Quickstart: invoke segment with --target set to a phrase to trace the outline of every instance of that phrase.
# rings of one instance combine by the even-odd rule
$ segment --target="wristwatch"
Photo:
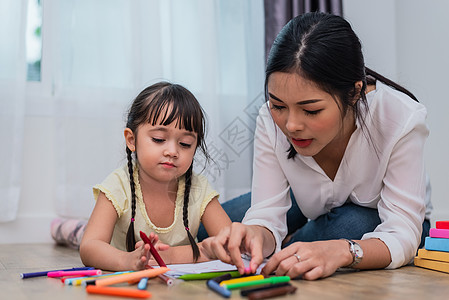
[[[362,261],[363,257],[363,250],[359,244],[351,240],[345,239],[344,238],[341,240],[344,240],[348,242],[349,244],[349,250],[351,253],[353,257],[353,262],[347,266],[346,267],[346,268],[350,268],[356,265]]]

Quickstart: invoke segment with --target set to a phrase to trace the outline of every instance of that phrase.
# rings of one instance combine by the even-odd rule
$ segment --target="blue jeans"
[[[284,248],[294,242],[303,241],[308,242],[312,241],[344,238],[351,239],[360,239],[365,233],[372,232],[380,223],[380,221],[377,209],[362,207],[349,202],[340,207],[332,209],[329,213],[319,216],[317,219],[309,221],[302,213],[295,200],[293,194],[291,194],[292,202],[292,207],[288,210],[287,215],[288,236],[291,236],[290,240],[283,245]],[[233,222],[241,222],[245,214],[251,203],[251,193],[248,193],[221,204]],[[421,241],[419,248],[423,248],[425,237],[429,235],[430,222],[426,219],[423,223],[423,229]],[[200,241],[207,237],[207,233],[201,224],[198,234],[198,240]]]

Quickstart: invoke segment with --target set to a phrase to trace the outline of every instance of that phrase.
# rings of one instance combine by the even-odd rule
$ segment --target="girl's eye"
[[[152,138],[153,142],[158,143],[162,143],[166,140],[162,139],[156,138]]]
[[[185,148],[191,148],[192,145],[187,143],[182,143],[181,141],[180,145]]]
[[[316,115],[323,110],[321,109],[317,110],[313,110],[313,111],[308,110],[304,110],[304,111],[306,115]]]

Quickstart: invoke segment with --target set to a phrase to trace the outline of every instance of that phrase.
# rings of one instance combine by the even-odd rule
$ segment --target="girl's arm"
[[[202,222],[209,236],[214,236],[218,234],[221,229],[232,224],[230,219],[218,201],[218,197],[214,197],[209,203],[206,207],[202,217]],[[171,247],[168,250],[162,251],[159,253],[166,264],[189,263],[193,263],[193,254],[192,249],[190,245]],[[198,243],[200,251],[200,256],[197,262],[202,262],[210,260],[202,251],[202,242]],[[150,263],[155,264],[152,260]]]
[[[218,200],[218,196],[215,196],[209,203],[206,207],[201,220],[209,236],[214,236],[218,234],[222,228],[231,225],[231,221],[229,217],[221,205]]]
[[[134,252],[128,252],[122,251],[110,245],[111,240],[115,224],[117,220],[117,213],[111,202],[107,199],[104,193],[100,192],[93,211],[87,225],[80,247],[80,256],[82,261],[85,265],[105,270],[113,271],[136,270],[144,269],[149,257],[149,245],[143,245],[143,242]]]

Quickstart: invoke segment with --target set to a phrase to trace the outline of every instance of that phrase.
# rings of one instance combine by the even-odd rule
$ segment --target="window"
[[[42,37],[41,33],[42,21],[42,0],[28,0],[27,16],[26,35],[26,51],[27,73],[27,81],[41,81],[41,70],[42,48]]]

